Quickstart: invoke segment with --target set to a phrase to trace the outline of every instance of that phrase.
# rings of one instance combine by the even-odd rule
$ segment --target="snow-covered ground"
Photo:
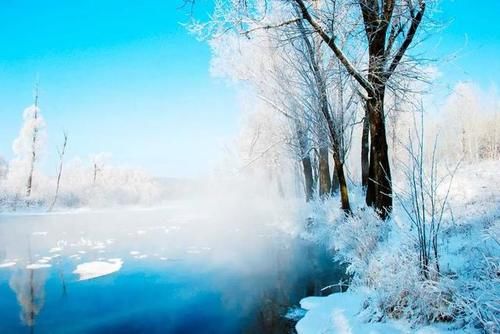
[[[413,278],[404,250],[397,248],[402,246],[402,229],[397,226],[405,224],[404,215],[395,208],[395,219],[390,222],[396,226],[390,229],[389,236],[377,246],[370,246],[373,253],[366,261],[366,266],[358,263],[354,270],[365,270],[364,277],[365,282],[376,277],[379,285],[372,283],[370,287],[364,286],[359,281],[345,293],[336,293],[326,297],[311,297],[301,300],[301,307],[307,311],[304,317],[297,323],[296,328],[299,334],[335,333],[347,334],[368,333],[468,333],[478,332],[497,333],[500,313],[500,282],[499,277],[500,243],[500,161],[486,161],[462,166],[455,176],[449,199],[451,211],[447,214],[439,240],[440,262],[442,278],[434,285],[425,285],[425,282],[404,282]],[[425,308],[426,303],[432,303],[447,293],[444,313],[449,312],[455,319],[451,322],[417,321],[419,307]],[[378,310],[372,304],[388,302],[391,293],[406,293],[412,298],[421,300],[411,301],[405,300],[399,319],[392,318],[390,311]],[[405,288],[414,287],[414,291],[405,292]],[[417,309],[408,310],[408,303]],[[350,236],[345,236],[344,240],[348,240]],[[412,311],[415,318],[411,318]]]
[[[306,315],[299,322],[296,327],[298,333],[347,334],[389,334],[412,333],[418,334],[459,333],[465,332],[443,324],[428,325],[413,330],[406,321],[368,322],[363,320],[362,308],[367,295],[360,292],[346,292],[344,293],[338,293],[325,297],[310,297],[306,298],[301,301],[301,307],[307,311]]]

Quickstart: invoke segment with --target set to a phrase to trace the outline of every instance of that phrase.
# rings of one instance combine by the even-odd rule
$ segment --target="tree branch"
[[[333,52],[346,69],[348,73],[354,77],[355,79],[367,92],[374,93],[374,89],[368,81],[351,63],[340,49],[335,42],[322,28],[312,17],[309,12],[304,3],[303,0],[294,0],[299,9],[302,16],[312,27],[320,36]]]
[[[422,20],[425,11],[426,5],[425,0],[420,0],[419,5],[420,9],[416,15],[412,17],[412,20],[404,41],[401,45],[385,75],[386,80],[390,78],[390,77],[394,72],[408,48],[411,44],[418,28]]]

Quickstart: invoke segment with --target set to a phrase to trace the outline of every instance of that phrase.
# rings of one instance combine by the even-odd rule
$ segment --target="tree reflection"
[[[9,285],[16,295],[17,300],[21,308],[20,317],[24,325],[30,327],[30,333],[34,332],[35,321],[43,306],[45,297],[44,286],[46,278],[44,271],[35,269],[19,269],[15,271],[10,280]]]

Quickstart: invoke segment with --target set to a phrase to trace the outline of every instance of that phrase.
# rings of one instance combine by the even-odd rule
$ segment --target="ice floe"
[[[73,273],[79,275],[79,281],[87,280],[111,274],[120,270],[124,262],[120,259],[110,259],[106,261],[95,261],[79,264]]]

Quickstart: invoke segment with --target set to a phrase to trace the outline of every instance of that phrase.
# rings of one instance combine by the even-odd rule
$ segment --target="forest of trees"
[[[42,162],[50,153],[50,149],[47,145],[48,132],[46,122],[40,109],[38,89],[36,87],[34,97],[34,104],[24,109],[22,126],[12,145],[14,155],[10,162],[0,157],[0,210],[12,211],[29,208],[51,210],[56,206],[66,208],[89,207],[101,207],[117,205],[129,205],[146,204],[158,200],[160,194],[160,190],[155,180],[145,172],[141,170],[113,166],[110,161],[110,154],[102,153],[92,155],[86,159],[75,157],[68,160],[66,156],[67,147],[71,145],[69,133],[63,132],[58,147],[53,149],[58,154],[57,165],[53,173],[45,171],[42,167]]]
[[[208,40],[213,50],[212,70],[215,74],[243,84],[252,93],[247,96],[258,101],[254,118],[263,118],[248,123],[254,128],[250,138],[249,161],[277,154],[278,147],[287,147],[287,155],[300,162],[305,198],[309,200],[339,193],[342,208],[348,214],[351,210],[348,180],[359,180],[364,190],[366,204],[374,208],[383,219],[387,218],[393,207],[393,169],[408,143],[408,132],[422,126],[418,113],[425,113],[426,133],[430,147],[439,136],[441,156],[452,158],[450,152],[456,152],[454,159],[498,158],[497,118],[498,100],[492,100],[489,105],[480,105],[479,101],[481,92],[469,83],[459,83],[440,110],[441,119],[429,113],[422,104],[434,75],[431,64],[413,48],[421,43],[429,32],[432,10],[436,3],[432,1],[380,1],[374,0],[354,1],[307,1],[297,0],[281,1],[236,0],[232,1],[217,1],[211,22],[191,24],[191,30],[200,37]],[[266,147],[258,154],[255,147],[259,141],[270,143],[263,135],[263,125],[271,132],[273,147]],[[281,166],[269,173],[278,175],[284,170]],[[275,126],[259,124],[269,122],[272,117]],[[462,147],[452,150],[446,149],[449,145]],[[265,115],[265,110],[277,115]],[[485,122],[482,126],[473,122]]]

